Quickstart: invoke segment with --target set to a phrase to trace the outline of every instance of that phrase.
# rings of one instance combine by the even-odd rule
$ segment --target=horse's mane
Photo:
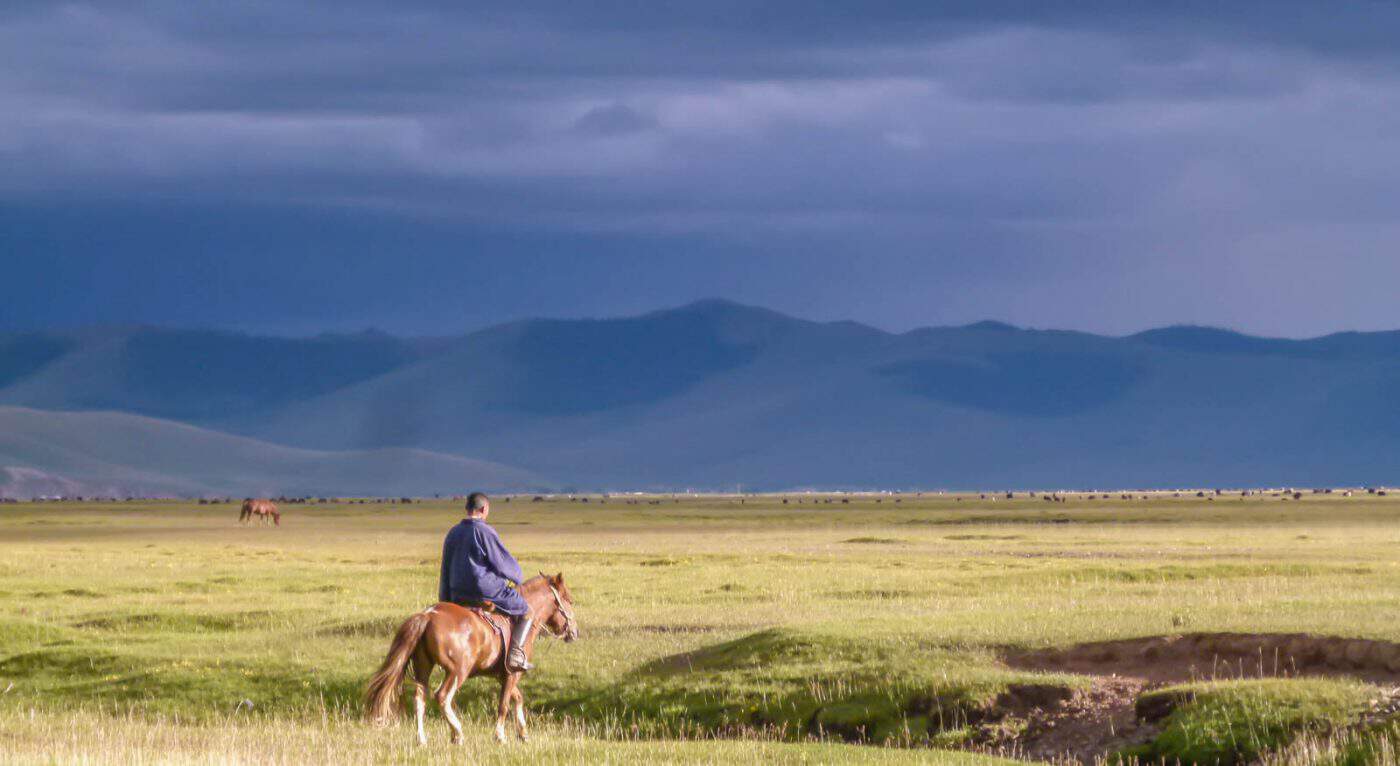
[[[520,591],[534,593],[543,591],[544,587],[548,580],[544,575],[538,575],[528,579],[520,584]]]
[[[519,591],[521,595],[527,598],[548,599],[550,591],[556,584],[553,579],[546,575],[541,574],[527,580],[520,584]],[[572,596],[561,580],[556,586],[560,596],[567,603],[572,604]]]

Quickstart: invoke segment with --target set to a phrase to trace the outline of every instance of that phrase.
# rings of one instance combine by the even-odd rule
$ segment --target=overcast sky
[[[1005,2],[510,2],[484,12],[473,3],[272,2],[171,2],[135,3],[6,2],[0,8],[0,329],[133,322],[228,327],[286,334],[377,327],[398,333],[449,334],[520,316],[616,316],[717,296],[819,319],[851,318],[893,330],[987,319],[1118,334],[1174,323],[1204,323],[1287,337],[1400,325],[1400,3],[1307,3]]]

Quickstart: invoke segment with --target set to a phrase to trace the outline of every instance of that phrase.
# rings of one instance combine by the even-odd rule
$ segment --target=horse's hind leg
[[[461,723],[455,710],[453,699],[462,682],[461,676],[454,670],[448,670],[446,677],[434,696],[445,717],[452,732],[452,743],[461,744],[463,740],[463,733]]]
[[[427,740],[424,725],[428,684],[432,670],[432,663],[420,655],[414,655],[413,661],[414,699],[417,736],[420,745],[427,745]]]

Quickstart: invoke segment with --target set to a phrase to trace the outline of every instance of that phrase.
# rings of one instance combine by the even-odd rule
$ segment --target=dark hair
[[[484,510],[490,499],[484,493],[478,492],[473,492],[468,496],[465,508],[469,514],[475,514]]]

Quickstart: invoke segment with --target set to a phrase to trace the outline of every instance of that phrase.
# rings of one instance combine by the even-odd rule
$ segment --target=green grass
[[[867,638],[785,628],[764,630],[729,641],[647,662],[603,690],[562,706],[560,710],[588,719],[618,720],[654,736],[767,731],[790,739],[818,736],[884,744],[927,745],[939,733],[962,728],[1012,681],[1026,676],[997,669],[989,656],[977,657],[897,635]]]
[[[1381,724],[1343,730],[1338,734],[1310,733],[1297,737],[1288,747],[1267,756],[1263,761],[1265,766],[1369,766],[1400,763],[1400,721],[1393,720]]]
[[[1318,734],[1355,720],[1374,696],[1374,689],[1362,683],[1317,679],[1265,680],[1218,682],[1171,687],[1144,696],[1169,696],[1188,699],[1170,715],[1161,734],[1150,744],[1131,753],[1149,761],[1172,758],[1191,763],[1230,765],[1251,762],[1265,753],[1282,748],[1304,733]]]
[[[541,732],[538,743],[499,750],[477,738],[467,744],[474,757],[532,760],[766,760],[819,762],[971,757],[936,749],[968,740],[971,720],[1011,683],[1033,681],[1082,686],[1087,680],[1010,671],[996,660],[998,647],[1030,648],[1189,631],[1302,632],[1400,641],[1400,498],[1175,498],[1056,503],[906,495],[899,504],[866,498],[815,507],[773,498],[688,498],[659,504],[497,501],[492,520],[528,570],[563,571],[577,599],[583,639],[573,644],[542,642],[524,693]],[[364,680],[376,668],[399,621],[432,601],[442,534],[460,515],[454,504],[288,506],[281,528],[237,526],[237,507],[163,503],[0,505],[0,691],[0,735],[22,743],[20,760],[201,760],[283,761],[417,760],[407,729],[371,730],[353,720]],[[1153,755],[1192,758],[1269,756],[1318,738],[1376,690],[1361,684],[1292,680],[1203,687],[1151,745]],[[493,683],[470,682],[458,700],[473,737],[485,737]],[[430,753],[445,747],[445,725],[433,713]]]

